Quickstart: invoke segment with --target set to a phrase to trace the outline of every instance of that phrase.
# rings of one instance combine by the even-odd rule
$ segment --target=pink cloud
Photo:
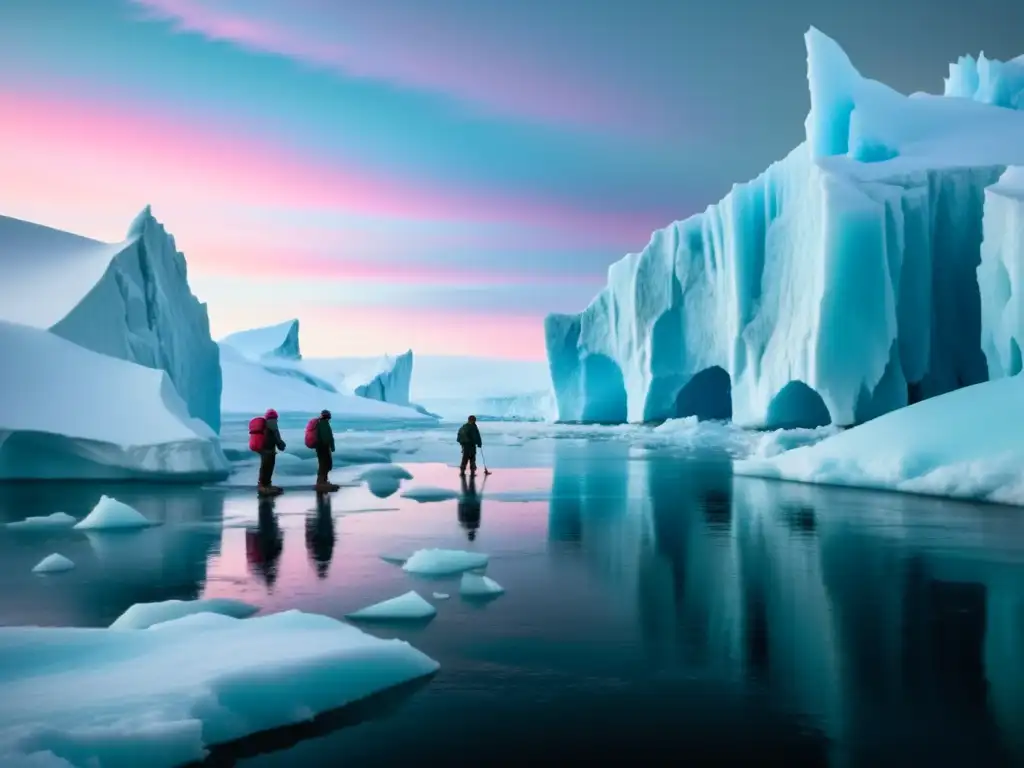
[[[0,90],[0,141],[7,149],[0,161],[7,191],[15,197],[43,193],[43,177],[56,178],[62,189],[76,188],[86,198],[111,195],[117,198],[135,197],[135,209],[148,202],[210,210],[210,206],[246,206],[295,211],[335,211],[344,214],[456,223],[516,224],[552,232],[552,237],[584,232],[583,239],[605,238],[609,243],[638,242],[651,231],[650,216],[604,214],[576,209],[546,201],[487,196],[419,186],[348,167],[332,167],[242,134],[200,129],[193,123],[135,113],[113,105],[84,104],[64,97],[58,101]]]
[[[553,59],[534,44],[525,52],[507,40],[508,30],[482,30],[479,25],[445,28],[432,21],[428,5],[420,9],[387,8],[384,4],[266,0],[131,0],[148,18],[172,23],[177,30],[231,43],[248,50],[282,56],[349,77],[373,79],[405,87],[448,95],[493,113],[594,129],[613,125],[633,136],[654,133],[666,122],[658,119],[658,104],[637,105],[635,89],[614,88],[602,78],[587,77],[566,67],[564,61]],[[642,121],[630,117],[638,112],[646,116]]]

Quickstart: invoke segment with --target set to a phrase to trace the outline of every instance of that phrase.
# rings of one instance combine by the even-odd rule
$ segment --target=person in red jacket
[[[260,454],[260,464],[258,484],[258,492],[263,494],[270,493],[280,493],[282,489],[272,485],[272,477],[276,463],[276,454],[278,450],[283,451],[287,448],[282,438],[278,424],[278,412],[272,408],[267,410],[264,416],[265,421],[263,445]]]

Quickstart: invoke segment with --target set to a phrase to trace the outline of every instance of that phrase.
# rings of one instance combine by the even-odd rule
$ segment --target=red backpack
[[[265,445],[266,418],[262,417],[255,417],[249,423],[249,449],[254,452],[261,453]]]
[[[321,418],[317,417],[310,420],[307,424],[305,430],[304,442],[307,448],[315,449],[318,444],[318,425]]]

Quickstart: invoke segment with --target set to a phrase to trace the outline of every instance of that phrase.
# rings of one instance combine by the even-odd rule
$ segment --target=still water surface
[[[405,638],[442,664],[433,680],[337,715],[319,728],[272,735],[214,754],[215,763],[254,766],[382,765],[443,760],[448,765],[610,759],[658,765],[706,759],[747,763],[771,758],[793,765],[1024,765],[1024,519],[1018,510],[732,477],[727,459],[639,456],[626,445],[567,440],[553,445],[548,468],[531,459],[496,470],[474,498],[421,504],[396,495],[378,499],[363,487],[343,489],[325,502],[297,490],[267,504],[240,490],[40,484],[0,487],[0,522],[59,511],[83,517],[103,493],[113,494],[164,525],[126,535],[0,531],[0,624],[106,626],[134,602],[221,596],[257,603],[265,613],[293,608],[336,616],[413,589],[451,593],[426,627],[368,627],[375,634]],[[379,558],[425,547],[467,548],[491,554],[488,574],[508,590],[486,604],[462,602],[456,581],[421,581]],[[441,464],[406,464],[419,484],[459,487],[455,471]],[[40,579],[29,569],[53,550],[72,558],[76,570]]]

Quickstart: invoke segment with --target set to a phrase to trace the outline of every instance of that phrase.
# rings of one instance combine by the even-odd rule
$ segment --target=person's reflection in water
[[[464,474],[461,478],[461,494],[458,500],[457,507],[458,520],[460,524],[466,531],[468,540],[472,542],[476,539],[476,534],[481,522],[481,494],[486,483],[486,476],[484,477],[479,493],[476,487],[475,476],[471,475],[467,478]]]
[[[327,493],[317,493],[316,508],[306,518],[305,536],[307,552],[319,579],[325,579],[327,575],[333,554],[336,538],[331,503],[331,496]]]
[[[263,579],[270,592],[276,580],[278,560],[283,550],[283,537],[275,511],[275,500],[272,496],[258,500],[258,525],[256,529],[247,528],[245,537],[247,561],[250,571]]]

